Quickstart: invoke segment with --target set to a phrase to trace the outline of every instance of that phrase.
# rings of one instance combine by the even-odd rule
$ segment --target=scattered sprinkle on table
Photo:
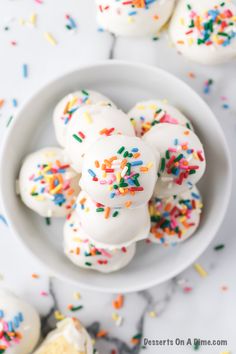
[[[1,109],[4,105],[5,101],[4,99],[0,99],[0,107]]]
[[[49,32],[45,32],[44,35],[45,39],[52,45],[54,46],[57,45],[57,41],[56,40]]]
[[[81,294],[78,292],[74,292],[73,296],[75,298],[73,299],[80,300],[81,298]]]
[[[41,296],[46,297],[48,296],[48,293],[45,291],[41,291],[40,294]]]
[[[61,312],[57,310],[57,311],[54,312],[54,316],[57,321],[60,321],[65,319],[65,317]]]
[[[66,26],[67,29],[69,30],[73,30],[77,29],[77,24],[74,18],[67,14],[65,16],[67,21]]]
[[[151,311],[148,313],[149,317],[154,318],[155,318],[157,317],[157,313],[155,311]]]
[[[34,279],[39,279],[40,277],[38,274],[34,273],[30,276]]]
[[[106,330],[101,330],[97,333],[96,337],[99,338],[106,337],[108,333]]]
[[[194,268],[199,275],[204,278],[205,277],[209,274],[206,272],[206,271],[200,264],[196,263],[194,264]]]
[[[1,213],[0,216],[0,221],[2,221],[7,227],[8,225],[6,219]]]
[[[112,301],[112,304],[115,309],[121,309],[123,307],[124,301],[124,296],[121,294],[119,294],[116,299]]]
[[[204,85],[203,90],[204,94],[209,94],[210,92],[211,86],[213,85],[213,81],[212,79],[208,79],[208,80],[204,82]]]
[[[13,116],[10,116],[7,122],[6,127],[10,127],[9,126],[11,123],[13,119]]]
[[[134,335],[131,340],[131,343],[134,345],[138,345],[140,343],[142,336],[142,335],[143,334],[139,333],[135,335]]]
[[[214,248],[215,251],[219,251],[224,249],[225,247],[225,245],[223,244],[218,244],[220,245],[216,245]]]
[[[28,76],[28,65],[27,64],[23,64],[22,67],[22,72],[23,78],[27,78]]]

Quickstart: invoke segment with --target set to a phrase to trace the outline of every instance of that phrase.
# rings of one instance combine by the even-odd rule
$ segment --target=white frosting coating
[[[79,185],[80,176],[70,167],[67,157],[63,149],[52,147],[48,147],[31,154],[26,157],[21,168],[19,176],[19,190],[22,201],[31,209],[43,217],[63,217],[70,213],[71,209],[80,190]]]
[[[174,0],[135,0],[131,1],[115,0],[96,0],[97,8],[97,20],[100,27],[117,35],[126,36],[144,36],[157,34],[159,31],[168,20],[172,12],[174,5]]]
[[[179,124],[189,128],[193,130],[192,126],[190,122],[178,109],[164,101],[158,100],[150,100],[146,101],[143,101],[136,104],[128,113],[128,115],[134,127],[137,136],[142,136],[148,131],[155,125],[160,123],[164,123]]]
[[[90,239],[94,241],[101,246],[109,248],[120,247],[129,245],[135,241],[143,239],[147,237],[150,229],[150,222],[147,204],[134,208],[110,208],[97,203],[92,200],[86,192],[83,191],[78,195],[76,211],[78,213],[81,225],[84,230],[90,237]]]
[[[40,321],[39,316],[35,309],[30,305],[26,303],[8,291],[0,289],[0,346],[6,346],[5,354],[30,354],[35,347],[39,339],[40,335]],[[11,338],[11,336],[8,332],[16,333],[16,337],[14,337],[19,339],[15,341],[12,336],[12,340],[5,340],[3,339],[7,333]],[[12,327],[8,327],[10,322]],[[3,333],[3,338],[1,335]]]
[[[161,156],[161,160],[158,173],[159,177],[156,184],[154,195],[158,197],[166,197],[182,193],[198,182],[203,175],[205,170],[206,164],[203,147],[197,135],[192,131],[182,126],[165,123],[155,126],[143,136],[143,140],[150,145],[154,149],[159,152]]]
[[[82,107],[75,113],[73,119],[68,128],[66,139],[66,150],[71,160],[73,167],[76,171],[81,172],[84,154],[91,145],[93,143],[97,140],[107,135],[120,134],[131,136],[135,135],[132,125],[127,115],[120,110],[113,107],[107,106],[92,105],[90,106]]]
[[[87,192],[93,200],[106,206],[111,207],[136,207],[147,203],[153,192],[157,177],[157,167],[159,163],[159,155],[157,151],[155,155],[150,147],[138,137],[120,136],[107,137],[99,140],[90,147],[85,155],[84,160],[81,181],[80,180],[81,189]]]
[[[87,269],[91,269],[105,273],[113,272],[125,267],[133,259],[136,249],[136,244],[134,243],[127,247],[108,249],[98,247],[96,243],[92,242],[88,237],[88,236],[82,228],[80,224],[80,220],[79,215],[75,212],[73,212],[69,220],[66,221],[64,228],[64,251],[68,258],[76,265],[83,268]],[[92,220],[94,224],[97,220]]]
[[[67,318],[57,323],[57,328],[51,332],[49,334],[46,339],[41,346],[34,354],[40,354],[40,352],[48,343],[56,341],[60,337],[62,337],[79,352],[87,354],[93,354],[93,348],[92,341],[88,333],[85,328],[81,325],[79,321],[71,318]]]
[[[200,222],[200,216],[202,209],[202,198],[197,188],[193,187],[192,189],[177,196],[162,199],[153,197],[149,203],[149,208],[152,224],[149,240],[155,243],[167,245],[169,244],[173,245],[184,241],[194,234],[198,227]]]
[[[83,106],[92,105],[96,104],[104,106],[109,105],[115,107],[114,103],[110,99],[103,95],[97,92],[90,90],[79,90],[81,91],[76,91],[67,95],[62,99],[59,102],[56,106],[53,113],[53,120],[55,131],[56,137],[58,142],[61,146],[65,147],[66,141],[66,135],[67,129],[71,121],[74,117],[76,111]]]
[[[169,31],[171,39],[178,50],[178,51],[191,60],[204,64],[216,64],[228,61],[236,56],[236,23],[235,19],[236,13],[236,7],[234,2],[228,0],[224,1],[218,0],[179,0],[179,1],[169,26]]]

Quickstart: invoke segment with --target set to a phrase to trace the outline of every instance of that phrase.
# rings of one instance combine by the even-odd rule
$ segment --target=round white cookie
[[[116,135],[104,138],[99,140],[88,149],[84,159],[81,181],[80,182],[81,188],[88,193],[93,200],[109,207],[136,207],[147,203],[151,197],[153,192],[157,177],[157,167],[159,164],[159,153],[155,155],[150,147],[139,138],[135,137],[121,136]]]
[[[50,332],[42,344],[39,348],[34,354],[48,354],[52,353],[63,354],[91,354],[95,353],[93,347],[92,340],[85,328],[81,324],[76,318],[67,318],[57,323],[56,329]]]
[[[40,319],[38,314],[34,308],[17,297],[8,291],[0,288],[0,352],[8,354],[30,354],[35,347],[39,339],[40,335]]]
[[[163,123],[155,126],[148,132],[144,135],[143,140],[152,146],[152,148],[160,153],[161,159],[158,174],[158,178],[155,189],[154,195],[158,197],[166,197],[183,193],[197,183],[203,175],[205,170],[206,164],[203,147],[197,135],[192,131],[180,125],[175,125],[167,123]]]
[[[83,268],[88,269],[92,269],[100,272],[107,273],[115,271],[125,267],[133,258],[135,254],[136,248],[136,244],[134,243],[127,247],[123,246],[119,248],[108,249],[100,247],[90,239],[81,226],[80,221],[80,217],[75,211],[71,216],[66,222],[64,228],[64,251],[67,257],[76,265]],[[102,222],[101,225],[96,227],[102,228]],[[95,223],[96,218],[92,223]]]
[[[71,167],[63,149],[53,147],[49,147],[35,152],[27,156],[24,160],[20,171],[18,185],[21,198],[26,205],[40,215],[44,217],[63,217],[70,213],[73,205],[80,190],[79,183],[80,175],[75,172]]]
[[[163,26],[168,20],[172,12],[174,5],[174,0],[132,0],[128,1],[118,0],[96,0],[97,8],[97,20],[100,27],[117,35],[126,36],[144,36],[157,34]]]
[[[91,105],[79,109],[75,114],[72,121],[68,127],[66,139],[66,150],[71,160],[73,168],[77,171],[81,172],[83,161],[83,157],[88,148],[97,140],[105,136],[121,134],[131,136],[135,135],[133,127],[127,115],[120,110],[110,106]]]
[[[200,222],[200,217],[202,210],[202,198],[197,188],[193,187],[192,189],[177,196],[161,199],[154,196],[149,203],[149,209],[151,220],[151,227],[149,239],[154,243],[167,245],[169,244],[173,245],[184,241],[194,234],[198,227]]]
[[[192,125],[188,119],[175,107],[163,101],[157,100],[150,100],[146,101],[143,101],[136,104],[128,113],[128,115],[132,123],[135,130],[137,136],[141,137],[153,127],[157,124],[162,123],[178,124],[186,127],[193,130]]]
[[[179,0],[179,1],[169,26],[169,31],[171,39],[179,52],[191,60],[204,64],[217,64],[225,62],[236,57],[236,7],[234,2],[228,0],[224,1],[218,0],[187,0]]]
[[[86,192],[82,191],[79,195],[77,201],[76,210],[78,214],[81,225],[84,230],[90,237],[94,241],[102,247],[113,248],[127,246],[136,241],[147,238],[150,227],[150,223],[147,204],[134,208],[113,208],[102,205],[93,201]]]
[[[103,95],[97,92],[90,90],[79,90],[81,91],[76,91],[67,95],[62,99],[59,102],[56,106],[53,113],[53,120],[55,131],[56,137],[59,144],[63,147],[65,147],[66,141],[66,132],[68,127],[70,123],[73,118],[76,111],[83,106],[98,104],[102,106],[110,105],[115,107],[114,103],[110,99]]]

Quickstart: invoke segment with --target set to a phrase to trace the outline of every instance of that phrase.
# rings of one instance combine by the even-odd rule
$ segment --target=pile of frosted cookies
[[[18,179],[18,191],[24,204],[35,212],[47,219],[62,217],[66,218],[64,228],[64,252],[73,263],[80,267],[105,272],[112,272],[124,267],[135,257],[136,243],[144,240],[149,243],[163,245],[175,245],[188,239],[196,230],[199,225],[202,206],[202,199],[196,185],[204,173],[206,164],[203,146],[195,132],[192,124],[184,114],[168,103],[157,99],[137,103],[128,113],[123,113],[110,99],[99,93],[89,90],[81,90],[68,95],[61,100],[54,109],[53,119],[56,137],[60,147],[46,147],[27,156],[23,162]]]
[[[168,29],[170,43],[177,49],[179,53],[189,59],[202,64],[219,64],[236,58],[236,6],[234,1],[230,0],[221,1],[221,0],[136,0],[122,1],[124,0],[96,0],[97,19],[100,29],[110,32],[117,36],[126,36],[130,37],[135,36],[158,36],[159,32]]]

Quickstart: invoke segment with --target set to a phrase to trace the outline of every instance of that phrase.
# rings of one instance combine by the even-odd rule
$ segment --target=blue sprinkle
[[[110,194],[110,198],[112,198],[112,200],[115,196],[115,193],[114,192]]]
[[[137,14],[137,11],[132,11],[128,13],[129,16],[133,16]]]
[[[197,194],[193,192],[191,194],[193,198],[200,200],[198,199],[200,199],[200,195]]]
[[[9,332],[13,332],[14,328],[13,327],[13,322],[9,321],[11,322],[8,322],[8,328]]]
[[[143,165],[143,161],[139,160],[137,161],[135,161],[131,162],[131,166],[138,166]]]
[[[0,309],[0,318],[3,318],[4,316],[4,311]]]
[[[132,148],[131,151],[132,152],[136,153],[137,152],[140,150],[137,148]]]
[[[88,171],[88,172],[92,177],[96,177],[96,174],[94,172],[94,170],[93,172],[90,168]]]
[[[13,107],[17,107],[18,105],[18,103],[16,99],[14,97],[12,100]]]
[[[8,225],[7,220],[5,218],[1,213],[0,215],[0,219],[7,227]]]

